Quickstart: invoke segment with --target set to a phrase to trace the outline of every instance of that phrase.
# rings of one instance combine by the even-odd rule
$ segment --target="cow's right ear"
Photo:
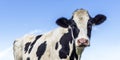
[[[57,18],[56,24],[62,27],[67,28],[68,28],[69,24],[69,20],[66,18],[62,17],[58,19]]]

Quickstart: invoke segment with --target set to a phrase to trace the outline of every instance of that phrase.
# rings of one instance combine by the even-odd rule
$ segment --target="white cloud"
[[[27,34],[42,34],[48,31],[46,30],[36,29],[31,31]]]
[[[0,51],[0,60],[13,60],[13,54],[12,47],[10,47],[2,51]]]

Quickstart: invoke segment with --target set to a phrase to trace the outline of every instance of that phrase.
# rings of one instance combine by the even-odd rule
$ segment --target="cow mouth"
[[[79,45],[77,46],[79,47],[89,47],[91,45],[85,44],[84,43]]]
[[[77,47],[89,47],[91,45],[80,45]]]
[[[88,47],[85,45],[79,45],[81,46],[77,46],[80,47]]]

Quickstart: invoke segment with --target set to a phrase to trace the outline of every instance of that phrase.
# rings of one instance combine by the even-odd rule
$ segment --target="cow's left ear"
[[[92,22],[92,24],[98,25],[102,23],[106,20],[106,16],[101,14],[96,15],[94,18],[93,18],[91,22]]]
[[[68,28],[69,24],[69,20],[63,17],[62,17],[58,19],[57,18],[56,24],[62,27],[67,28]]]

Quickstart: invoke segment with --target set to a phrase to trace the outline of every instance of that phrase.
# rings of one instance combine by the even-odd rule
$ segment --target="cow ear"
[[[63,17],[62,17],[58,19],[57,18],[56,24],[62,27],[67,28],[69,25],[69,20]]]
[[[98,25],[102,23],[106,20],[106,16],[101,14],[96,15],[94,18],[93,18],[91,22],[92,22],[92,24]]]

